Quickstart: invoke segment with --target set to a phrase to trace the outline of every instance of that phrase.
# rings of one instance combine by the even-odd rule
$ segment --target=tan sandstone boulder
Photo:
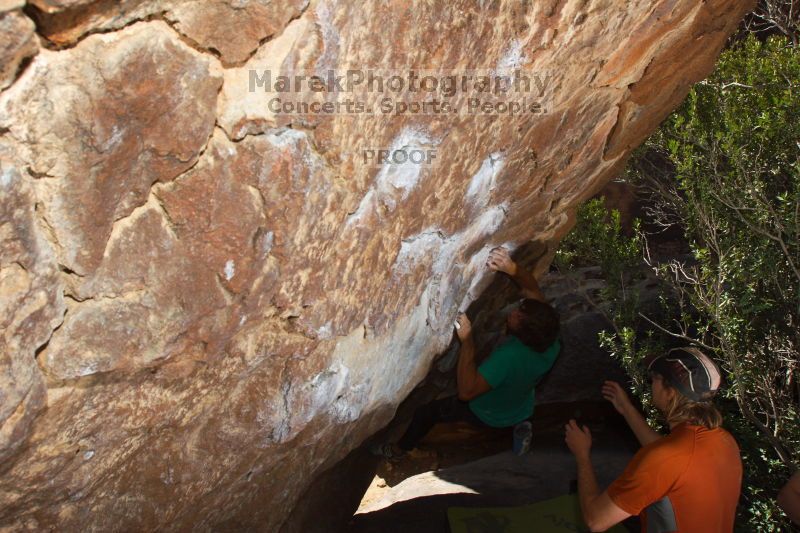
[[[571,222],[575,209],[620,171],[628,155],[712,68],[720,49],[752,3],[735,0],[548,0],[532,2],[345,1],[31,0],[28,8],[46,45],[14,83],[0,94],[0,307],[3,317],[0,362],[0,528],[61,531],[236,530],[279,531],[315,479],[382,427],[452,339],[452,322],[493,279],[483,265],[492,246],[515,248],[535,239],[548,245],[540,269]],[[406,72],[412,67],[437,76],[476,71],[512,76],[530,71],[534,89],[507,95],[508,102],[538,101],[536,112],[382,113],[382,95],[363,86],[337,92],[281,93],[261,76],[370,70]],[[374,111],[282,112],[269,104],[275,98],[323,105],[358,101]],[[375,160],[379,149],[436,154],[420,164]]]

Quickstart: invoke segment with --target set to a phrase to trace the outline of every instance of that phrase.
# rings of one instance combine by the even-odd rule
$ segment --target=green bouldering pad
[[[532,533],[589,532],[581,517],[579,501],[577,495],[566,495],[557,498],[519,507],[470,508],[456,507],[447,509],[451,533]],[[620,525],[607,530],[612,533],[627,533],[627,529]]]

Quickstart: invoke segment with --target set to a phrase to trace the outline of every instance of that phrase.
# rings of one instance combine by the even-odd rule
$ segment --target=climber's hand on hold
[[[508,274],[522,289],[522,295],[526,298],[537,300],[541,302],[546,302],[545,297],[534,275],[524,268],[520,268],[511,258],[509,252],[503,247],[496,247],[490,251],[489,257],[486,264],[488,268]]]
[[[516,275],[517,271],[517,265],[511,258],[508,251],[502,247],[498,247],[491,250],[486,264],[490,269],[503,272],[512,276]]]
[[[462,342],[471,336],[471,323],[466,314],[462,313],[457,317],[456,324],[456,332],[458,337]]]
[[[605,381],[602,387],[601,393],[605,399],[611,402],[614,407],[620,414],[625,415],[633,406],[627,394],[620,385],[619,383],[612,381]]]
[[[575,420],[571,419],[565,427],[565,442],[572,453],[577,457],[589,457],[592,442],[591,431],[585,426],[579,427]]]

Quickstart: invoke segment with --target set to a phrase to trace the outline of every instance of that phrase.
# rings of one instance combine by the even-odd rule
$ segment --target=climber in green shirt
[[[514,262],[504,248],[495,248],[490,254],[487,265],[490,269],[508,274],[521,286],[523,298],[518,306],[508,316],[505,337],[484,362],[477,366],[470,322],[465,313],[458,316],[455,330],[461,342],[457,370],[457,396],[434,401],[417,409],[409,427],[397,444],[384,444],[372,449],[374,453],[392,459],[414,448],[436,423],[443,422],[465,421],[479,426],[511,427],[532,417],[535,403],[535,387],[552,366],[560,351],[559,330],[559,317],[554,308],[545,302],[544,296],[534,276]]]

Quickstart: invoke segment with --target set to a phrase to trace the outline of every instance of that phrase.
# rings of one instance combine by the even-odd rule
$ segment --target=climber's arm
[[[521,287],[523,296],[540,301],[544,302],[545,298],[536,279],[532,273],[521,267],[511,259],[507,250],[501,246],[491,251],[486,265],[493,270],[505,272]]]
[[[522,294],[527,298],[529,298],[543,302],[545,301],[545,297],[539,286],[538,282],[531,272],[517,265],[516,272],[512,277],[522,288]]]
[[[469,320],[464,313],[458,317],[458,324],[457,333],[461,341],[461,345],[457,368],[457,378],[458,398],[463,401],[468,401],[489,391],[492,388],[478,370],[475,360],[475,347],[471,332],[471,325]]]

